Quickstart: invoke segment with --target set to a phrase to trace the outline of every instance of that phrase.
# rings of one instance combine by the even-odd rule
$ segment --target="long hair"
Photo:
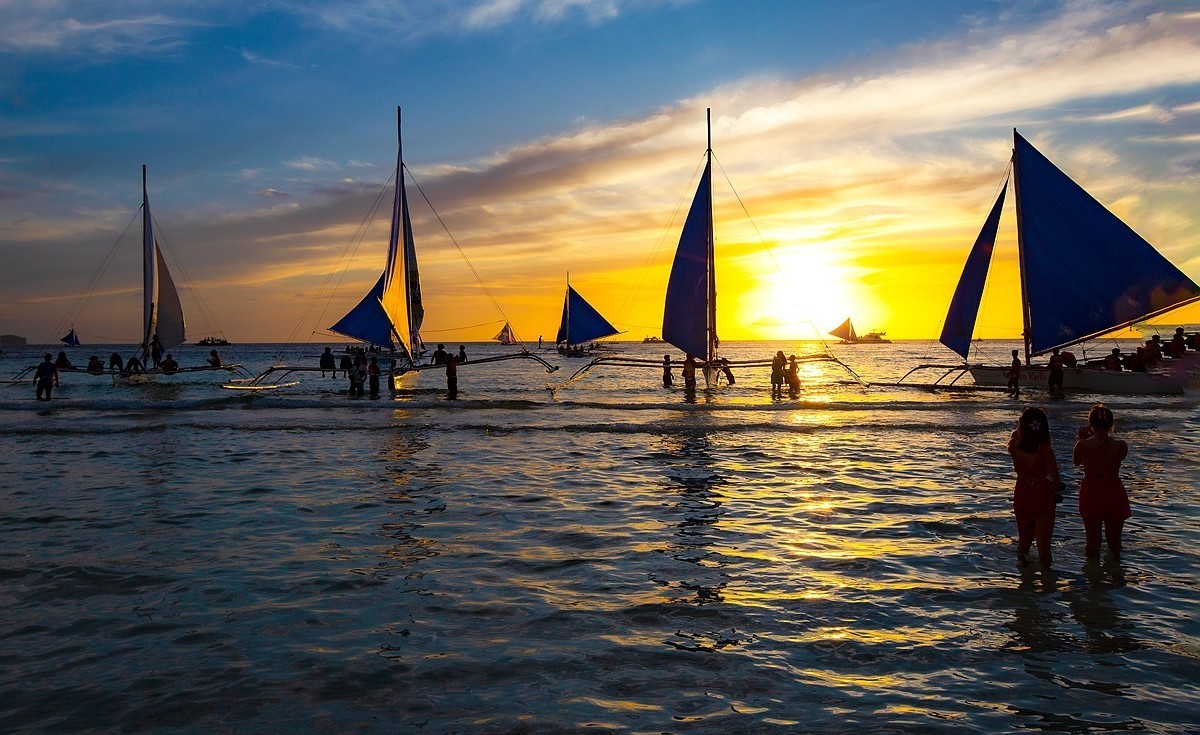
[[[1021,450],[1028,453],[1035,452],[1041,444],[1050,444],[1050,434],[1046,412],[1040,407],[1027,407],[1023,412],[1019,420],[1020,439],[1018,445]]]

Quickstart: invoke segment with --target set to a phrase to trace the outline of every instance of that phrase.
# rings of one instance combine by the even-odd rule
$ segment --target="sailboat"
[[[385,267],[375,284],[357,304],[329,329],[335,332],[389,350],[389,385],[394,385],[394,378],[406,372],[437,368],[444,370],[444,366],[420,362],[426,351],[420,332],[425,312],[421,290],[417,256],[408,202],[402,140],[402,109],[397,106],[397,151],[392,216]],[[280,384],[277,379],[292,373],[322,371],[318,365],[274,365],[247,383],[222,386],[234,390],[272,390],[296,383]],[[471,365],[517,358],[532,358],[551,372],[558,369],[525,350],[518,353],[471,360]],[[267,379],[276,376],[275,383]]]
[[[73,347],[80,346],[81,342],[73,327],[72,327],[68,333],[59,340],[67,346]]]
[[[568,278],[561,319],[556,338],[556,343],[559,353],[571,357],[585,357],[587,350],[582,346],[586,343],[620,333],[616,328],[570,285],[568,273]]]
[[[1021,383],[1046,385],[1048,368],[1031,366],[1031,358],[1079,345],[1200,300],[1200,287],[1147,242],[1057,167],[1014,129],[1011,179],[1015,196],[1025,357]],[[967,259],[949,308],[939,341],[967,361],[960,367],[980,386],[1004,386],[1007,382],[1008,365],[969,365],[969,350],[1008,185],[1007,178]],[[1084,360],[1064,371],[1064,389],[1104,393],[1159,394],[1184,392],[1197,363],[1196,352],[1183,357],[1161,361],[1160,369],[1144,372],[1102,369],[1103,360]],[[916,369],[946,366],[923,365]]]
[[[500,331],[493,339],[502,345],[509,346],[519,344],[518,340],[513,329],[511,328],[510,323],[506,321],[504,325]]]
[[[142,165],[142,235],[143,315],[138,357],[141,369],[112,374],[115,381],[135,383],[145,382],[157,376],[218,370],[245,375],[240,365],[235,364],[192,366],[165,371],[153,365],[152,352],[160,348],[162,355],[184,344],[186,337],[184,314],[177,289],[154,233],[154,225],[148,198],[147,167]],[[81,344],[72,325],[70,332],[60,340],[66,344],[74,346]],[[18,378],[35,368],[24,370]],[[109,373],[87,372],[93,375]]]
[[[147,366],[151,357],[151,345],[156,339],[164,353],[183,344],[185,340],[185,327],[183,311],[175,285],[153,232],[153,225],[147,191],[147,170],[144,164],[142,168],[143,212],[143,326],[141,349],[141,362]]]
[[[876,331],[863,334],[858,334],[853,325],[851,318],[848,317],[843,323],[833,330],[829,332],[830,335],[840,338],[843,344],[891,344],[890,340],[886,339],[886,332],[880,331]]]
[[[704,375],[706,387],[715,388],[723,375],[730,385],[734,382],[733,367],[770,367],[770,359],[731,360],[719,354],[720,341],[717,334],[717,299],[714,224],[713,219],[711,113],[710,108],[707,112],[707,144],[704,168],[680,235],[666,289],[661,341],[670,344],[696,360]],[[579,370],[566,383],[551,390],[564,387],[580,377],[594,366],[602,364],[622,364],[662,369],[663,361],[620,357],[600,357]],[[858,376],[846,365],[830,354],[824,352],[799,356],[798,361],[830,361],[838,364],[860,383]]]

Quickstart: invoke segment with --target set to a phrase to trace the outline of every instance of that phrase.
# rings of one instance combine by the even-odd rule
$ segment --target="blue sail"
[[[382,275],[368,294],[352,309],[329,329],[346,336],[384,347],[390,347],[392,343],[392,324],[381,303],[381,299],[384,289],[384,276]]]
[[[568,285],[559,329],[556,338],[556,344],[579,344],[615,334],[619,331],[614,327],[572,287]]]
[[[1008,182],[1007,178],[968,256],[953,296],[940,337],[940,342],[965,359],[968,357],[971,340],[995,244],[999,222]]]
[[[60,341],[69,346],[80,346],[81,343],[73,327],[66,336],[62,337]]]
[[[1014,131],[1014,161],[1018,225],[1025,294],[1028,311],[1028,340],[1033,355],[1102,335],[1200,298],[1200,288],[1127,225],[1116,217]]]
[[[711,160],[706,166],[683,228],[673,263],[666,294],[662,333],[662,339],[688,354],[704,359],[709,357],[710,313],[713,309],[710,276],[712,263],[711,166]]]

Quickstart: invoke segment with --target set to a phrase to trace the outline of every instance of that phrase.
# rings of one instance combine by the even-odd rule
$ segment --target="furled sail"
[[[573,288],[568,283],[560,325],[556,338],[556,344],[579,344],[615,334],[619,331],[610,323]]]
[[[1014,131],[1014,162],[1019,244],[1027,314],[1026,330],[1031,354],[1038,354],[1093,338],[1200,299],[1200,287]]]
[[[968,357],[971,340],[995,244],[1003,204],[1008,183],[1007,178],[968,256],[950,304],[939,341],[965,359]]]
[[[176,348],[185,341],[185,328],[182,308],[176,288],[154,236],[151,212],[148,200],[146,181],[146,166],[143,165],[143,276],[144,322],[143,344],[148,346],[156,334],[163,350]]]
[[[661,338],[686,353],[706,360],[712,357],[710,346],[716,344],[715,323],[715,290],[712,271],[713,263],[713,250],[711,176],[711,158],[706,165],[682,231],[667,287]]]
[[[846,321],[833,330],[828,333],[831,335],[837,337],[847,342],[853,342],[857,341],[857,335],[854,329],[851,318],[847,318]]]

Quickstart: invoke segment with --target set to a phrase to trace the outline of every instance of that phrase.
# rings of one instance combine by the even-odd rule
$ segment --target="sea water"
[[[737,384],[689,395],[680,387],[663,389],[660,369],[600,367],[551,394],[586,361],[545,354],[557,373],[525,360],[461,367],[459,401],[446,401],[444,375],[435,371],[403,376],[396,397],[349,398],[345,378],[295,373],[296,386],[255,394],[220,389],[229,376],[187,375],[143,385],[114,385],[109,378],[66,373],[52,403],[37,403],[31,382],[0,389],[0,732],[755,733],[1098,731],[1196,732],[1200,722],[1200,626],[1196,619],[1200,414],[1195,396],[1106,398],[1131,449],[1123,473],[1133,507],[1123,559],[1086,563],[1070,447],[1095,395],[1054,399],[1036,385],[1015,399],[998,392],[935,392],[886,386],[922,360],[954,363],[935,343],[832,347],[870,386],[859,385],[835,363],[804,363],[800,395],[772,397],[765,368],[736,371]],[[1053,571],[1017,563],[1006,440],[1025,404],[1045,405],[1068,492],[1057,514]],[[316,365],[321,346],[233,346],[220,349],[226,360],[260,372],[283,350],[286,361]],[[806,351],[808,345],[726,344],[733,359]],[[0,360],[7,376],[38,360],[32,349]],[[627,344],[614,351],[660,360],[664,345]],[[179,362],[200,365],[208,349],[184,347]],[[76,363],[112,349],[84,347],[70,351]],[[471,358],[508,349],[471,343]]]

